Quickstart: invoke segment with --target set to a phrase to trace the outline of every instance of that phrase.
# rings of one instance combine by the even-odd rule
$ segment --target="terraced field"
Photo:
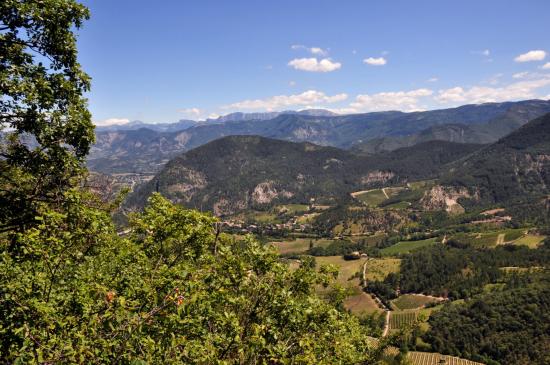
[[[480,363],[456,357],[436,353],[418,352],[414,351],[408,353],[408,359],[412,365],[484,365]]]

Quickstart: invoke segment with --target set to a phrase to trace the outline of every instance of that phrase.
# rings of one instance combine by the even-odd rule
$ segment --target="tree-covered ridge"
[[[152,181],[138,189],[129,199],[129,206],[141,206],[150,192],[159,191],[171,199],[187,206],[212,210],[217,214],[227,214],[254,207],[268,207],[277,202],[295,202],[308,204],[311,198],[331,204],[348,198],[349,193],[369,187],[434,176],[443,165],[468,155],[482,146],[476,145],[434,141],[380,155],[360,156],[338,148],[319,146],[309,143],[296,143],[255,136],[230,136],[209,143],[185,153],[171,160]]]

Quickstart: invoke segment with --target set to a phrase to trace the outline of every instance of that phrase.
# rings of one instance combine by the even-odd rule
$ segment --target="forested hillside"
[[[506,204],[510,206],[524,206],[524,209],[547,209],[550,181],[550,113],[531,122],[495,143],[452,165],[448,173],[441,180],[441,184],[457,187],[466,187],[476,198],[470,200],[470,204]]]
[[[438,141],[429,142],[390,153],[372,156],[358,156],[346,151],[331,147],[323,147],[308,143],[295,143],[254,136],[235,136],[220,139],[190,151],[170,161],[157,176],[129,197],[128,206],[142,206],[147,196],[154,191],[161,192],[174,201],[192,207],[212,210],[215,214],[224,215],[255,207],[266,208],[278,203],[295,202],[309,204],[311,199],[316,199],[317,203],[329,204],[348,199],[348,195],[355,190],[435,176],[443,165],[467,155],[480,148],[480,145],[460,144]]]

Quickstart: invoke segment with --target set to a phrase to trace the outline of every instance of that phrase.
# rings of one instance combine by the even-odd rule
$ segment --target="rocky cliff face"
[[[477,199],[477,193],[472,194],[465,188],[460,188],[437,185],[425,192],[420,202],[422,207],[427,210],[444,210],[450,213],[460,213],[464,212],[464,208],[458,203],[459,199]]]

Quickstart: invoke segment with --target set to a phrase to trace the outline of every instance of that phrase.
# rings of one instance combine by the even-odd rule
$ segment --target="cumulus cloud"
[[[319,60],[316,58],[301,58],[299,59],[294,59],[289,62],[288,65],[298,70],[306,71],[311,72],[331,72],[337,70],[341,68],[341,63],[333,61],[327,58]]]
[[[387,60],[383,57],[376,58],[370,57],[368,58],[366,58],[362,61],[366,64],[376,66],[382,66],[387,64]]]
[[[300,94],[288,95],[279,95],[264,99],[256,99],[246,100],[228,105],[223,107],[223,109],[242,110],[246,109],[257,110],[264,110],[268,111],[281,110],[291,107],[329,104],[343,101],[347,99],[348,95],[344,93],[329,96],[322,92],[314,90],[309,90]]]
[[[526,53],[520,55],[515,58],[515,62],[524,63],[522,62],[540,61],[544,60],[546,56],[546,52],[542,50],[533,50]]]
[[[520,81],[501,87],[490,87],[476,86],[469,88],[464,88],[459,86],[448,89],[440,90],[434,99],[438,102],[444,104],[471,103],[499,102],[512,100],[536,98],[536,90],[550,85],[550,77],[542,77],[544,78],[526,81]]]
[[[99,121],[94,121],[94,124],[97,126],[101,126],[120,125],[127,124],[131,121],[129,119],[123,118],[111,118],[107,119]]]
[[[350,107],[357,112],[364,111],[384,111],[388,110],[415,111],[424,109],[419,104],[420,100],[433,94],[432,90],[423,88],[409,91],[385,92],[373,94],[361,94],[357,96],[354,102],[350,104]]]
[[[542,66],[541,67],[541,68],[546,70],[550,70],[550,62],[548,62]]]

